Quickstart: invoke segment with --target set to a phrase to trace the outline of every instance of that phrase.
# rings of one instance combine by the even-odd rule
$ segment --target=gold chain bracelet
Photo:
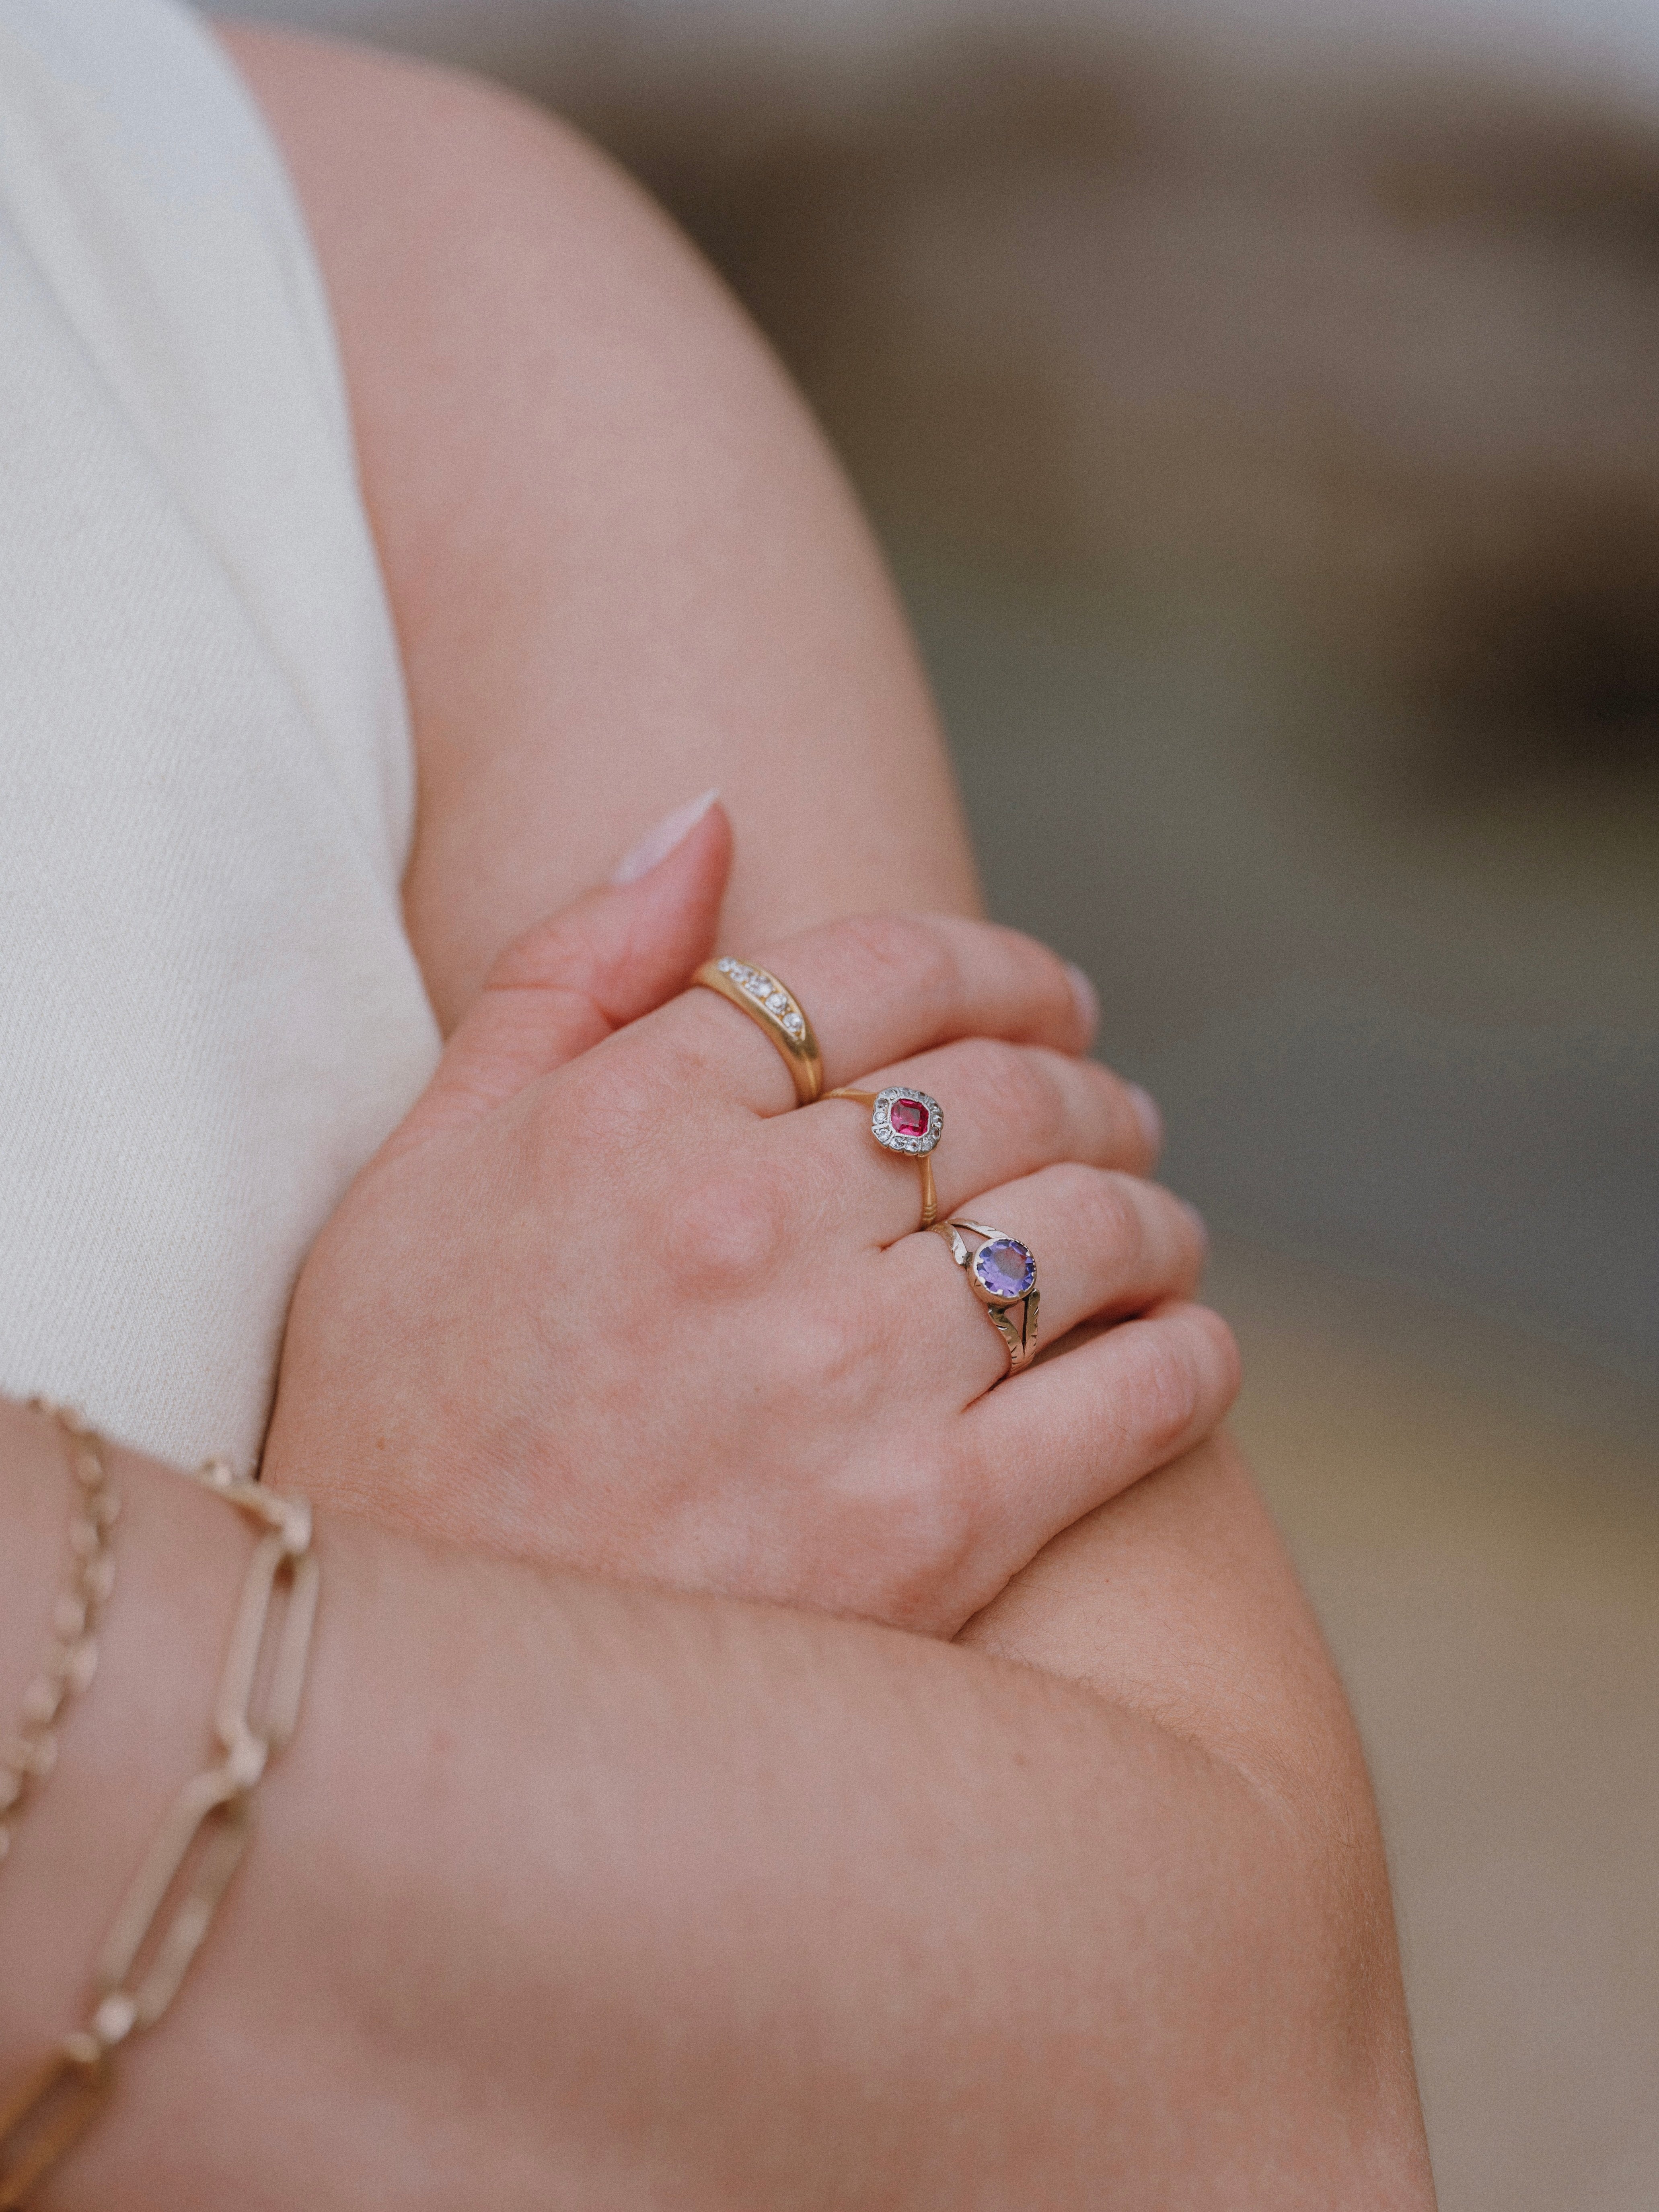
[[[115,1569],[112,1534],[120,1507],[119,1494],[111,1486],[100,1438],[68,1407],[36,1399],[33,1406],[56,1423],[64,1443],[73,1487],[69,1535],[72,1563],[68,1582],[53,1606],[52,1642],[39,1671],[24,1694],[16,1732],[0,1741],[0,1863],[9,1854],[13,1832],[32,1792],[49,1777],[57,1761],[58,1730],[65,1705],[89,1686],[96,1668],[98,1619],[113,1589]]]
[[[197,1478],[264,1529],[245,1577],[214,1708],[214,1728],[221,1758],[179,1790],[118,1911],[95,1972],[98,1999],[85,2027],[68,2036],[0,2107],[0,2212],[15,2212],[45,2173],[81,2135],[111,2093],[115,2050],[131,2034],[152,2027],[171,2004],[206,1934],[249,1839],[252,1795],[269,1763],[290,1740],[298,1719],[319,1585],[309,1504],[234,1478],[226,1462],[212,1462]],[[288,1601],[270,1662],[264,1716],[256,1722],[250,1711],[265,1650],[274,1595],[281,1583]]]

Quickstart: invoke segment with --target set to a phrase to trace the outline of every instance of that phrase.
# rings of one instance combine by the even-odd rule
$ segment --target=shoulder
[[[516,94],[463,72],[346,44],[244,26],[220,26],[217,33],[264,112],[297,185],[336,308],[353,374],[365,366],[368,343],[393,333],[406,344],[439,329],[453,337],[486,313],[488,338],[499,356],[503,339],[529,341],[553,309],[566,348],[616,325],[657,336],[671,323],[731,347],[758,347],[758,340],[714,272],[646,192],[578,131]],[[403,356],[404,379],[422,363]]]
[[[818,435],[769,348],[712,269],[647,193],[578,131],[524,100],[466,74],[329,41],[240,27],[220,33],[268,118],[298,188],[334,312],[356,422],[365,491],[407,651],[413,657],[434,594],[451,610],[465,570],[500,567],[520,525],[544,531],[553,515],[579,538],[596,523],[621,544],[630,513],[653,538],[676,532],[761,465],[817,450]]]
[[[213,32],[260,104],[307,191],[318,194],[324,213],[341,195],[356,203],[396,182],[416,194],[416,204],[452,204],[458,220],[474,215],[500,191],[514,191],[539,176],[582,197],[591,210],[607,207],[638,219],[650,204],[582,135],[528,100],[481,76],[346,41],[250,24],[218,23]]]
[[[647,820],[708,783],[740,781],[779,816],[775,864],[739,863],[737,911],[804,918],[795,828],[808,791],[830,820],[852,789],[891,790],[896,757],[914,764],[911,818],[946,820],[950,866],[905,874],[905,837],[848,820],[866,877],[841,849],[811,910],[893,903],[892,867],[916,904],[972,904],[972,883],[954,839],[955,805],[929,706],[878,556],[825,441],[768,346],[714,271],[646,193],[575,131],[504,91],[447,70],[304,38],[238,29],[225,42],[269,119],[298,187],[333,311],[350,399],[363,490],[403,647],[420,782],[419,828],[404,898],[412,939],[444,1018],[460,1007],[503,944],[601,875]]]

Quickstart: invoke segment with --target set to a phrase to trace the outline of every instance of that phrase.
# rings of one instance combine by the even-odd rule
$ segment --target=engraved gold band
[[[789,1069],[799,1105],[812,1103],[822,1093],[823,1072],[817,1043],[804,1008],[778,977],[734,958],[725,957],[699,967],[692,981],[726,999],[755,1022],[777,1049]]]
[[[1030,1364],[1036,1352],[1040,1304],[1035,1255],[1019,1240],[991,1227],[963,1219],[937,1224],[933,1231],[945,1241],[1010,1353],[1010,1375]],[[972,1249],[965,1241],[963,1231],[979,1241]],[[1012,1316],[1015,1306],[1021,1308],[1018,1328]]]
[[[937,1215],[937,1200],[931,1156],[942,1134],[943,1114],[938,1102],[924,1092],[905,1086],[890,1086],[878,1092],[841,1086],[825,1095],[830,1098],[847,1099],[872,1109],[872,1134],[886,1151],[915,1158],[920,1170],[921,1206],[920,1229],[932,1228]]]

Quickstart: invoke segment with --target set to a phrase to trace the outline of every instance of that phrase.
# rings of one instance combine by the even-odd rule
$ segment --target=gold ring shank
[[[822,1093],[823,1075],[820,1050],[810,1022],[793,993],[776,976],[734,958],[726,957],[702,964],[692,981],[727,1000],[751,1019],[774,1045],[788,1067],[799,1105],[812,1103]]]
[[[920,1230],[926,1231],[933,1226],[937,1217],[937,1196],[931,1153],[924,1152],[917,1156],[921,1183],[921,1211]],[[823,1095],[829,1099],[846,1099],[866,1107],[874,1107],[879,1093],[842,1085]]]

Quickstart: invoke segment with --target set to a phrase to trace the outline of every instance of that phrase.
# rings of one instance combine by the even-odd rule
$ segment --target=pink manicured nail
[[[1160,1110],[1152,1096],[1139,1085],[1131,1083],[1125,1086],[1130,1103],[1155,1155],[1161,1152],[1164,1140],[1164,1122]]]
[[[1098,1024],[1100,1008],[1097,991],[1087,974],[1078,964],[1067,963],[1066,971],[1084,1025],[1087,1039],[1092,1041]]]
[[[719,787],[713,787],[697,798],[677,808],[660,820],[629,853],[616,869],[611,880],[613,886],[621,887],[635,882],[667,858],[699,822],[719,797]]]

